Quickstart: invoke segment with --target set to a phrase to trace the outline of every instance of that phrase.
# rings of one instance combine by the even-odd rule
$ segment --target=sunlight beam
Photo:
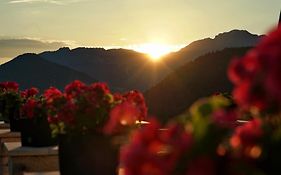
[[[136,45],[129,47],[132,49],[136,51],[144,53],[148,55],[153,61],[157,61],[161,60],[162,57],[171,52],[173,52],[178,50],[183,47],[181,46],[170,45],[158,43],[146,43],[144,44]]]

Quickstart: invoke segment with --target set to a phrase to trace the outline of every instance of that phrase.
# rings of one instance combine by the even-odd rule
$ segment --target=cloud
[[[84,1],[86,0],[11,0],[7,3],[13,4],[24,3],[49,3],[53,4],[64,5],[66,4],[78,2]]]
[[[24,53],[39,53],[45,51],[52,50],[56,50],[62,47],[73,47],[75,46],[75,42],[69,41],[53,41],[47,40],[49,41],[44,40],[28,38],[17,38],[15,39],[0,39],[0,58],[12,58]]]

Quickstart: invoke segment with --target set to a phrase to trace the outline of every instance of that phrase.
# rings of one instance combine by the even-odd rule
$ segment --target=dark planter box
[[[117,146],[113,146],[111,142],[111,138],[99,134],[76,136],[70,136],[66,135],[60,135],[59,140],[59,156],[60,174],[63,175],[113,175],[117,174],[118,162],[118,155],[119,151]]]
[[[17,108],[15,104],[15,106],[10,108],[11,109],[6,109],[7,105],[6,107],[6,102],[4,100],[0,100],[0,108],[1,118],[5,123],[9,123],[10,125],[10,130],[13,132],[18,132],[20,131],[19,124],[19,119],[18,121],[19,115],[19,111],[18,106]],[[7,110],[9,111],[6,111]]]
[[[53,138],[51,134],[51,130],[49,126],[48,122],[46,118],[40,118],[36,119],[20,119],[19,121],[20,125],[21,137],[22,146],[35,147],[41,147],[57,145],[57,139]]]
[[[7,119],[4,118],[4,115],[5,105],[4,101],[0,99],[0,119],[4,121],[6,124],[7,120]]]
[[[10,124],[10,128],[11,132],[20,132],[20,127],[19,114],[19,110],[17,109],[10,109],[9,114],[9,121],[6,122]]]

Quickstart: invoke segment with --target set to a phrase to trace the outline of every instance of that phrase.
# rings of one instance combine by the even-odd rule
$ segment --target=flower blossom
[[[178,125],[174,124],[167,127],[167,129],[161,130],[160,126],[157,121],[153,120],[150,124],[139,130],[132,136],[130,144],[124,146],[121,150],[121,163],[124,167],[124,171],[125,175],[167,175],[172,174],[179,159],[183,152],[188,150],[192,144],[192,138],[191,134],[187,133],[183,128]]]
[[[256,109],[261,112],[266,111],[280,111],[281,107],[281,77],[280,79],[281,71],[281,27],[280,27],[274,31],[273,31],[263,38],[261,42],[254,48],[249,51],[245,56],[239,59],[234,59],[231,63],[228,70],[228,75],[230,79],[234,84],[233,96],[236,101],[242,108],[249,109]]]
[[[138,120],[140,121],[145,119],[147,115],[147,108],[144,97],[143,97],[142,93],[141,93],[137,91],[131,91],[127,93],[124,96],[125,100],[135,105],[138,109],[139,113],[137,117]]]

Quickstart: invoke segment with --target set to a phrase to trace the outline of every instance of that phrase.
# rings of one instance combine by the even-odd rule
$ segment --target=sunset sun
[[[133,49],[137,51],[142,52],[149,55],[150,57],[153,61],[157,61],[159,60],[165,55],[171,52],[179,49],[178,47],[165,44],[157,43],[146,43],[134,47]]]

